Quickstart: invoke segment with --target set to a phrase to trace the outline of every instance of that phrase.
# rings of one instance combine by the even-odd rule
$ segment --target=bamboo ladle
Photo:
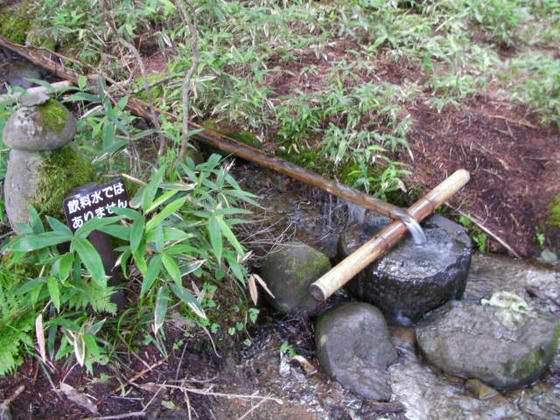
[[[310,294],[318,301],[322,302],[343,286],[362,270],[396,244],[408,229],[402,221],[394,221],[375,236],[347,257],[316,281],[310,285]],[[469,172],[461,168],[408,208],[408,214],[418,222],[423,220],[467,183],[470,178]]]

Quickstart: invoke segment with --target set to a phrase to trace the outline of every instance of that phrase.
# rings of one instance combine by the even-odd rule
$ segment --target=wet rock
[[[322,315],[318,322],[316,330],[316,338],[317,356],[324,370],[346,388],[367,399],[388,401],[392,394],[387,367],[397,360],[397,353],[390,340],[386,323],[382,313],[375,307],[365,303],[353,303],[345,304]]]
[[[428,360],[448,374],[470,378],[477,378],[496,388],[503,389],[511,389],[531,383],[542,375],[551,363],[556,353],[558,337],[560,336],[560,323],[537,316],[535,312],[518,311],[507,308],[454,301],[444,307],[437,310],[428,317],[435,321],[416,329],[417,342]]]
[[[347,285],[347,289],[359,299],[373,304],[380,308],[387,318],[403,325],[409,325],[421,318],[423,314],[453,299],[460,299],[464,291],[471,258],[471,241],[462,227],[438,215],[429,218],[422,225],[427,238],[427,244],[416,245],[410,235],[402,241],[385,256],[371,264]],[[390,219],[380,216],[369,217],[364,224],[354,225],[341,235],[339,246],[341,257],[346,257],[390,223]]]
[[[5,145],[12,149],[31,151],[40,151],[57,149],[62,147],[71,141],[76,132],[76,121],[72,114],[63,106],[54,100],[50,99],[43,103],[35,104],[28,102],[32,106],[23,106],[12,114],[5,125],[3,133],[3,138]],[[29,102],[29,97],[25,99]]]
[[[290,312],[311,313],[320,306],[309,293],[309,285],[331,268],[330,261],[325,255],[313,248],[301,242],[287,242],[272,250],[264,259],[261,271],[261,275],[274,295],[274,299],[267,296],[272,306],[277,310],[283,312]]]

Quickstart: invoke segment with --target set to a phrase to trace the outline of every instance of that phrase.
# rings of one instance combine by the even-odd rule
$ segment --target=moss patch
[[[24,5],[24,6],[11,10],[7,7],[2,8],[0,15],[0,35],[1,35],[17,43],[24,44],[26,39],[27,33],[31,25],[31,21],[33,17],[31,13],[29,13],[29,5]]]
[[[54,131],[59,132],[64,129],[65,123],[68,118],[68,114],[64,107],[54,100],[50,98],[46,103],[38,107],[38,112],[42,120],[42,124],[45,129],[50,129]]]
[[[560,228],[560,193],[554,197],[549,206],[549,214],[547,222],[551,227]]]
[[[91,163],[75,150],[72,145],[68,145],[58,150],[41,153],[42,161],[38,176],[38,186],[36,195],[33,199],[32,204],[40,211],[44,214],[57,218],[63,217],[63,202],[67,191],[79,185],[91,182],[96,181],[96,175]]]

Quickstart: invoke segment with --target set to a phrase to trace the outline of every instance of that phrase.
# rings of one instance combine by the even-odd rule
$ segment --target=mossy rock
[[[555,358],[560,332],[560,324],[558,320],[550,319],[531,311],[521,311],[501,307],[453,301],[445,307],[437,310],[428,318],[432,321],[416,329],[416,337],[421,350],[429,361],[449,374],[469,378],[477,378],[496,388],[505,390],[521,387],[529,384],[541,377]]]
[[[263,262],[261,274],[275,298],[273,299],[266,295],[273,307],[280,312],[308,314],[314,313],[319,307],[319,303],[313,299],[309,292],[309,286],[331,268],[329,258],[319,251],[301,242],[287,242],[274,249],[268,254]]]
[[[34,15],[29,10],[29,5],[24,5],[20,7],[11,8],[6,6],[1,9],[0,18],[0,35],[1,35],[19,44],[24,44]]]
[[[32,151],[51,150],[59,148],[69,143],[72,139],[76,131],[76,121],[72,114],[63,106],[53,99],[49,99],[39,105],[23,106],[11,115],[4,128],[3,134],[3,138],[5,145],[12,149]],[[26,97],[27,100],[33,97]]]
[[[46,215],[63,220],[63,203],[66,192],[77,186],[90,182],[96,181],[96,175],[93,166],[71,145],[67,145],[60,149],[52,151],[37,152],[21,150],[11,150],[4,187],[6,203],[6,211],[12,227],[18,233],[17,223],[29,223],[29,205],[33,205],[42,215]]]
[[[549,205],[547,217],[543,230],[546,235],[547,241],[547,246],[549,246],[556,251],[560,251],[560,192],[554,196]]]

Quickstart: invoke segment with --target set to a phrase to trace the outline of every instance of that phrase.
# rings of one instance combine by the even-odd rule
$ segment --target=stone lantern
[[[66,192],[72,188],[85,183],[95,181],[96,177],[95,172],[90,162],[80,155],[71,142],[76,132],[76,121],[72,114],[61,104],[44,94],[21,97],[22,106],[10,116],[4,128],[3,139],[5,145],[11,149],[4,186],[5,205],[8,218],[13,229],[20,234],[18,223],[29,223],[29,205],[33,206],[42,214],[61,219],[63,215],[63,203]]]

